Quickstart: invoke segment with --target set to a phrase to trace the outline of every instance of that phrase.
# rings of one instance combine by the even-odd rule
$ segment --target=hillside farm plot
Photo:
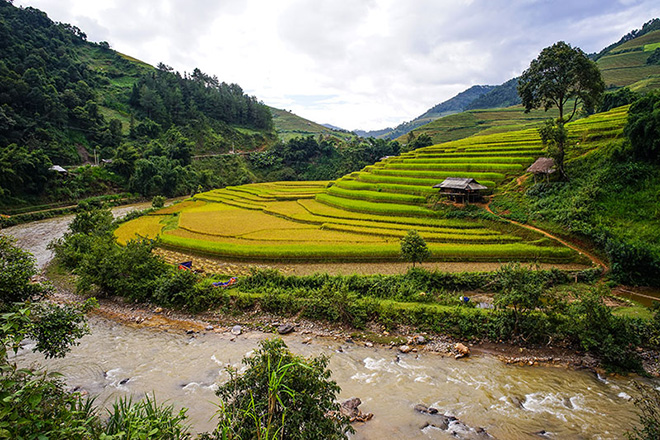
[[[240,187],[229,197],[218,190],[200,194],[196,197],[124,224],[115,232],[121,245],[134,237],[158,238],[161,246],[188,252],[213,255],[227,259],[255,261],[374,261],[400,261],[400,239],[411,229],[416,229],[427,242],[436,261],[540,261],[558,263],[575,261],[576,256],[570,249],[532,237],[501,231],[493,224],[477,220],[440,218],[429,207],[410,204],[421,199],[412,199],[405,205],[395,196],[387,203],[388,193],[372,191],[385,197],[379,202],[348,198],[345,193],[326,194],[325,185],[316,185],[317,199],[307,197],[291,201],[284,197],[274,197],[270,200],[261,200],[255,206],[254,193],[262,189],[257,185],[250,185],[242,199]],[[333,201],[338,205],[347,205],[350,209],[322,202]],[[270,195],[277,195],[270,187]]]
[[[161,246],[188,252],[213,255],[226,259],[287,262],[312,261],[363,262],[396,261],[400,259],[400,240],[410,229],[415,229],[427,242],[435,261],[499,262],[512,261],[529,261],[551,263],[586,262],[575,251],[539,234],[483,215],[475,218],[450,218],[446,207],[438,207],[437,192],[432,187],[447,177],[473,177],[492,191],[497,191],[500,184],[515,181],[535,159],[546,153],[535,128],[518,131],[479,136],[430,146],[389,158],[332,182],[276,182],[229,187],[198,194],[193,198],[122,225],[116,232],[119,242],[124,243],[133,237],[159,237]],[[627,115],[627,106],[569,123],[571,156],[582,154],[602,141],[620,137]]]

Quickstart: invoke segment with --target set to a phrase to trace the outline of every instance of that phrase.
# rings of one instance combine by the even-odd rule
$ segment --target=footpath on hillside
[[[559,237],[537,227],[515,221],[502,216],[496,213],[490,208],[491,198],[484,206],[487,211],[501,219],[517,226],[540,233],[549,238],[553,239],[585,256],[591,260],[593,264],[603,269],[603,274],[605,274],[609,271],[609,267],[605,263],[605,262],[593,253],[580,246],[569,242]]]

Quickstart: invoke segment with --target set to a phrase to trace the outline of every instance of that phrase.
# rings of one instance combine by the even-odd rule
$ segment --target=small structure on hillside
[[[50,171],[54,171],[60,174],[65,175],[68,173],[67,170],[62,167],[58,165],[52,165],[49,169]]]
[[[534,179],[536,183],[538,176],[544,176],[546,181],[550,180],[548,176],[556,171],[554,159],[545,157],[539,157],[526,171],[534,174]]]
[[[450,200],[461,203],[467,203],[477,201],[482,198],[482,192],[488,189],[486,186],[480,184],[473,178],[466,178],[448,177],[441,183],[432,187],[440,189],[439,194],[447,196]]]

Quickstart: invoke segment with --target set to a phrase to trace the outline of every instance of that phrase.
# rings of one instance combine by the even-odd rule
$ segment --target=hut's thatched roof
[[[536,160],[526,171],[535,174],[550,174],[556,172],[554,160],[552,158],[542,157]]]
[[[486,190],[487,187],[478,183],[474,178],[464,178],[448,177],[441,183],[433,186],[433,188],[445,189],[466,190],[474,191],[481,190]]]
[[[54,165],[50,167],[49,170],[54,171],[60,173],[67,173],[67,170],[62,167],[58,165]]]

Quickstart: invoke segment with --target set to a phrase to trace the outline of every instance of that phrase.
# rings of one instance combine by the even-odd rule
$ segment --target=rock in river
[[[242,328],[240,325],[236,325],[232,327],[231,332],[234,335],[238,335],[242,334]]]
[[[286,323],[281,325],[277,328],[278,333],[283,335],[286,334],[293,332],[295,329],[295,328],[292,324]]]

